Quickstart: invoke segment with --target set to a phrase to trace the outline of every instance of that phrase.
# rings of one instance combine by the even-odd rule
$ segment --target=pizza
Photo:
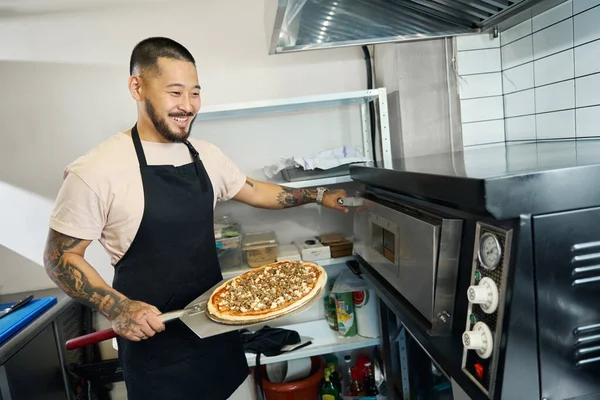
[[[300,261],[282,261],[265,265],[228,280],[214,290],[207,303],[208,316],[220,322],[228,323],[252,323],[279,317],[297,309],[311,301],[324,287],[327,280],[327,275],[324,269],[317,264]]]

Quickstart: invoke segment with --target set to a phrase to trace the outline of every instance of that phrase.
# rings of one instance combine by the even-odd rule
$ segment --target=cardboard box
[[[294,245],[295,244],[299,251],[303,261],[316,261],[323,260],[331,258],[330,247],[324,245],[315,237],[311,237],[309,238],[301,239],[294,241]]]

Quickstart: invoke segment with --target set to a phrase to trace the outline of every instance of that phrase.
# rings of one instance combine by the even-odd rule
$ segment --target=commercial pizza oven
[[[355,235],[360,239],[356,247],[362,276],[371,283],[380,298],[383,342],[387,380],[391,385],[389,398],[408,399],[412,395],[436,397],[422,392],[424,380],[435,381],[437,373],[445,377],[449,387],[474,399],[529,399],[567,400],[600,398],[600,290],[600,230],[595,223],[600,217],[600,141],[562,141],[498,145],[457,152],[395,160],[393,167],[352,166],[352,178],[363,183],[364,206],[355,215]]]

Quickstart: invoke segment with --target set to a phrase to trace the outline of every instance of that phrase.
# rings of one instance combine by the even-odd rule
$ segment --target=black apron
[[[140,167],[144,193],[144,212],[137,234],[129,249],[115,267],[113,287],[131,299],[155,305],[162,313],[183,308],[222,279],[216,251],[213,216],[214,196],[211,182],[197,152],[189,142],[185,141],[194,162],[178,167],[167,165],[148,166],[136,126],[133,127],[132,136]],[[249,370],[239,332],[235,331],[202,340],[180,321],[166,323],[166,330],[149,339],[135,342],[118,337],[119,358],[121,362],[129,400],[176,399],[226,400],[248,376]]]

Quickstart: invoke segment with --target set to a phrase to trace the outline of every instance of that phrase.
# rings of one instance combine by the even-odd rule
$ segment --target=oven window
[[[378,225],[373,223],[372,227],[373,235],[372,245],[374,250],[375,250],[382,255],[388,260],[393,263],[395,262],[395,234],[382,227]]]

